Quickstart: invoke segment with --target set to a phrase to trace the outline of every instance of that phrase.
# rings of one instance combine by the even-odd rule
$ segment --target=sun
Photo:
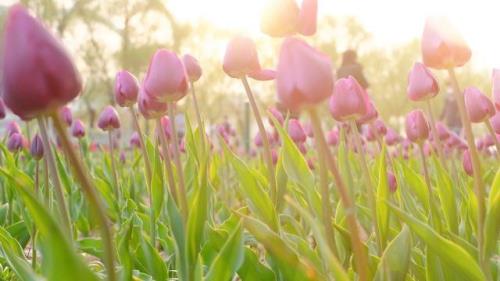
[[[221,28],[228,28],[244,32],[253,33],[257,33],[259,30],[259,25],[261,12],[267,0],[182,0],[178,1],[173,1],[168,4],[180,19],[192,22],[199,20],[205,20]]]

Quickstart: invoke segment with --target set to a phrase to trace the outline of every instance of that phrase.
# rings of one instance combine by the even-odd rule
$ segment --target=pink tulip
[[[303,41],[295,38],[286,38],[281,47],[276,78],[278,97],[281,103],[290,110],[297,110],[303,107],[318,104],[330,96],[333,90],[334,80],[330,60],[327,56],[313,48]]]
[[[435,96],[439,93],[439,85],[436,79],[429,69],[423,64],[418,62],[414,64],[414,65],[408,76],[408,82],[407,93],[410,100],[415,101],[423,101],[431,98]]]
[[[368,125],[364,125],[366,126],[362,126],[361,130],[362,134],[362,136],[367,140],[365,141],[372,142],[376,140],[376,138],[372,127]]]
[[[464,171],[470,176],[472,177],[473,175],[473,170],[471,157],[470,153],[468,149],[466,149],[463,153],[462,163]]]
[[[225,73],[231,77],[236,78],[241,78],[252,73],[260,71],[261,67],[259,62],[258,57],[256,46],[252,39],[245,37],[240,36],[232,39],[227,45],[224,57],[223,64],[223,69]]]
[[[3,46],[3,99],[11,111],[23,119],[28,120],[44,113],[53,111],[74,99],[81,90],[81,79],[76,67],[60,42],[49,33],[42,24],[32,17],[24,7],[18,4],[11,7],[8,12],[5,24]]]
[[[267,81],[274,80],[276,77],[276,72],[275,70],[267,69],[260,69],[260,70],[249,73],[248,76],[255,80],[262,81]]]
[[[495,145],[495,141],[492,135],[485,135],[487,136],[483,136],[485,137],[481,139],[484,148],[488,148]]]
[[[69,107],[69,106],[66,105],[62,107],[59,112],[60,118],[65,122],[68,127],[72,125],[73,122],[73,118],[71,110]]]
[[[0,96],[0,120],[4,119],[6,116],[6,110],[5,105],[2,98]]]
[[[437,133],[438,136],[441,141],[443,141],[449,138],[450,134],[449,130],[448,129],[444,123],[440,122],[436,122],[435,126]]]
[[[493,69],[492,76],[492,93],[494,102],[497,110],[500,111],[500,69]]]
[[[335,89],[330,99],[329,108],[332,115],[337,121],[344,121],[355,120],[365,115],[368,111],[368,102],[366,98],[366,95],[363,90],[354,77],[350,76],[348,77],[339,79],[335,84]]]
[[[42,141],[41,137],[37,134],[36,134],[33,139],[31,143],[30,152],[31,156],[36,160],[41,160],[44,154],[43,142]]]
[[[378,112],[373,103],[370,99],[367,104],[367,109],[368,107],[366,114],[356,120],[356,124],[361,125],[368,123],[378,118],[379,115]],[[366,91],[365,93],[365,97],[367,97]]]
[[[9,151],[14,153],[19,151],[23,149],[24,143],[24,137],[19,133],[14,133],[10,135],[7,142],[7,148]]]
[[[421,143],[427,139],[429,135],[429,126],[424,114],[421,110],[414,110],[407,115],[405,125],[406,133],[409,140],[415,143]]]
[[[138,103],[138,107],[141,114],[147,119],[156,119],[166,114],[168,109],[168,103],[164,102],[157,101],[151,97],[146,93],[145,89],[141,87],[139,91]]]
[[[483,122],[488,119],[495,115],[495,109],[493,104],[489,98],[483,94],[480,90],[474,87],[470,87],[465,89],[464,94],[465,103],[469,118],[470,118],[471,122],[478,123]]]
[[[166,116],[164,116],[160,118],[160,122],[162,126],[163,132],[167,139],[168,140],[170,140],[172,135],[172,131],[170,119]]]
[[[327,143],[331,146],[337,146],[339,142],[339,135],[338,130],[334,129],[333,129],[328,132],[326,137],[327,139]]]
[[[140,148],[141,146],[141,142],[140,137],[138,133],[139,132],[133,132],[130,138],[130,140],[129,142],[131,147]]]
[[[13,121],[12,121],[8,123],[7,122],[6,129],[7,136],[9,136],[15,133],[21,134],[21,129],[17,122]]]
[[[424,64],[429,67],[439,69],[446,69],[461,66],[468,62],[471,56],[471,51],[463,38],[446,19],[438,18],[429,18],[426,22],[421,43],[422,53]]]
[[[311,15],[313,12],[311,8],[301,16],[299,8],[295,0],[268,0],[261,17],[260,27],[262,32],[273,37],[282,37],[292,35],[295,33],[299,24],[300,17],[304,18],[304,29],[310,28],[307,25],[307,20],[310,20]]]
[[[310,36],[315,34],[317,29],[317,15],[318,5],[317,0],[303,0],[301,8],[299,15],[299,29],[300,33],[306,36]]]
[[[272,107],[268,109],[269,113],[271,113],[271,114],[282,127],[284,123],[284,117],[282,113],[277,108],[273,107]],[[273,123],[271,119],[269,119],[269,124],[274,127],[274,121]]]
[[[75,121],[72,126],[71,132],[73,137],[77,138],[78,139],[83,138],[85,135],[85,128],[84,123],[80,120],[75,120]]]
[[[401,138],[397,132],[393,129],[392,128],[388,128],[385,137],[385,141],[387,145],[391,146],[396,144],[400,142]]]
[[[264,146],[263,145],[263,140],[261,134],[258,132],[255,136],[254,138],[254,142],[255,146],[260,147]]]
[[[305,144],[305,142],[296,142],[297,147],[302,154],[305,155],[307,154],[307,148]]]
[[[490,118],[490,122],[496,134],[500,134],[500,111],[497,111],[494,116]]]
[[[117,111],[115,109],[113,106],[108,105],[105,108],[101,113],[98,120],[98,126],[101,130],[105,131],[109,131],[111,130],[120,128],[120,123]]]
[[[392,194],[393,193],[397,191],[397,182],[396,178],[394,174],[390,172],[387,173],[388,181],[389,190]]]
[[[377,119],[373,122],[372,127],[377,133],[380,137],[381,137],[385,136],[387,132],[387,128],[382,119]]]
[[[290,119],[288,125],[288,133],[291,139],[296,143],[302,143],[306,141],[307,137],[302,126],[298,120],[296,119]]]
[[[185,54],[182,59],[183,62],[186,70],[187,75],[191,82],[195,82],[199,80],[202,74],[202,70],[197,59],[191,55],[187,54]]]
[[[315,168],[314,160],[310,158],[308,160],[307,158],[307,163],[310,170],[314,170]]]
[[[188,80],[184,66],[181,59],[173,52],[165,49],[161,49],[156,52],[151,60],[143,85],[145,91],[150,97],[159,102],[171,102],[178,101],[186,95],[188,88]]]
[[[139,89],[139,85],[137,80],[134,75],[127,71],[123,70],[116,73],[115,80],[114,93],[117,104],[122,107],[129,107],[135,104],[137,100]]]
[[[121,151],[119,156],[120,162],[120,163],[125,164],[126,162],[126,156],[125,152]]]
[[[278,152],[277,154],[276,150],[272,149],[274,150],[271,150],[271,156],[273,164],[276,165],[278,161]]]

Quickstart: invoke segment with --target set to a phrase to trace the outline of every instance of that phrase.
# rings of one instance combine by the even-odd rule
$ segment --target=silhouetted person
[[[357,55],[356,51],[352,50],[348,50],[343,53],[342,59],[342,63],[340,67],[337,72],[338,79],[350,76],[349,75],[354,77],[361,86],[365,89],[369,87],[369,84],[364,75],[362,66],[358,63],[357,59]]]
[[[458,105],[453,93],[453,89],[452,89],[449,81],[448,80],[446,91],[446,97],[443,110],[439,118],[444,121],[448,128],[455,132],[455,133],[460,134],[462,127],[462,125],[459,113]]]

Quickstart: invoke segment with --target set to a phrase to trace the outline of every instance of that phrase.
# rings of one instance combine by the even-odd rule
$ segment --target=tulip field
[[[88,126],[86,119],[74,117],[73,106],[84,91],[85,82],[74,57],[49,27],[22,4],[15,4],[6,11],[1,51],[0,119],[8,118],[1,129],[0,144],[0,280],[88,281],[93,280],[270,281],[339,280],[437,281],[441,280],[500,281],[500,69],[494,69],[490,78],[491,91],[485,93],[473,85],[464,85],[458,75],[474,54],[458,31],[443,18],[428,18],[420,39],[421,56],[408,71],[406,99],[415,109],[401,113],[401,126],[397,127],[383,119],[367,85],[355,73],[346,75],[336,71],[329,57],[317,49],[309,38],[317,32],[318,1],[269,0],[259,29],[278,43],[277,64],[269,69],[261,66],[258,47],[250,36],[232,36],[217,69],[240,90],[249,106],[251,135],[243,135],[231,118],[218,123],[208,123],[207,112],[232,108],[209,108],[199,101],[197,82],[205,74],[203,64],[193,55],[157,48],[145,73],[132,73],[127,68],[117,72],[113,84],[114,101],[100,107],[95,129]],[[437,95],[442,95],[438,76],[449,80],[460,127],[449,126],[432,109]],[[272,85],[276,106],[263,103],[255,88],[256,82]]]

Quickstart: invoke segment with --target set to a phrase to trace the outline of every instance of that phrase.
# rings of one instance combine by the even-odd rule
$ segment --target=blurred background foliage
[[[228,28],[222,29],[202,20],[188,23],[178,20],[169,6],[170,0],[21,0],[23,4],[44,21],[64,42],[76,60],[85,82],[83,94],[72,106],[76,115],[92,127],[95,123],[97,114],[106,104],[113,103],[113,85],[115,72],[121,69],[127,69],[142,80],[153,52],[159,48],[171,49],[181,54],[190,53],[199,59],[204,72],[202,79],[196,84],[198,94],[204,115],[210,123],[219,122],[226,117],[235,125],[243,123],[245,97],[240,83],[226,76],[222,70],[221,63],[225,45],[237,32]],[[350,48],[357,50],[366,75],[370,83],[370,93],[382,117],[396,128],[402,124],[402,117],[409,109],[418,105],[408,102],[406,95],[407,74],[414,62],[420,60],[420,44],[418,39],[396,46],[375,47],[371,42],[372,35],[353,17],[323,17],[319,19],[318,33],[308,41],[331,57],[334,66],[340,66],[341,52]],[[262,66],[272,68],[276,65],[281,40],[260,35],[256,40]],[[489,94],[489,71],[468,66],[459,71],[462,87],[474,85]],[[263,107],[275,104],[274,83],[253,82],[253,86]],[[440,80],[442,93],[435,102],[435,112],[439,115],[446,93],[446,79],[444,73],[436,73]],[[0,15],[2,24],[6,7],[0,7]],[[189,103],[185,98],[184,105]]]

